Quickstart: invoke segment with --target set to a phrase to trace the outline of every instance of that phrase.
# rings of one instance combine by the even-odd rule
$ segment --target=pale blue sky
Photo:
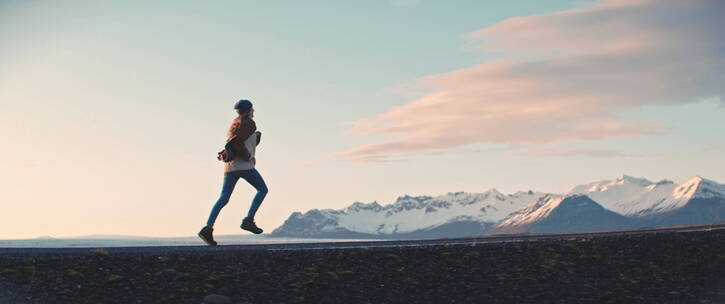
[[[215,2],[183,1],[0,1],[0,134],[3,140],[0,152],[0,205],[0,238],[118,234],[158,236],[182,236],[194,234],[202,226],[221,189],[222,169],[214,154],[221,148],[234,113],[231,106],[241,97],[253,101],[257,124],[264,135],[258,151],[258,167],[271,191],[257,214],[257,224],[271,232],[293,212],[317,208],[342,208],[355,201],[391,203],[400,195],[436,195],[456,191],[480,192],[494,187],[504,192],[531,189],[558,193],[576,184],[616,177],[624,173],[656,180],[666,178],[682,182],[698,174],[725,183],[723,108],[716,99],[688,104],[640,109],[621,114],[625,117],[669,127],[663,135],[558,144],[542,144],[534,149],[572,149],[613,150],[632,156],[603,158],[580,156],[556,157],[531,156],[504,145],[481,143],[468,146],[469,151],[405,157],[403,161],[377,164],[343,162],[330,155],[384,138],[346,135],[352,121],[377,115],[414,100],[397,89],[420,78],[466,68],[499,56],[467,50],[465,35],[513,17],[551,13],[583,5],[587,1],[413,1],[305,1],[224,1]],[[217,234],[240,233],[238,226],[253,195],[251,188],[241,182],[217,221]]]

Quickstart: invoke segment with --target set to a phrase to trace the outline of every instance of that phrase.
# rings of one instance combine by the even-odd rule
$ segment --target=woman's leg
[[[257,194],[255,196],[249,209],[247,217],[253,219],[255,215],[257,210],[268,193],[268,189],[262,177],[259,172],[255,169],[248,170],[243,170],[244,173],[241,177],[243,178],[257,190]]]
[[[207,222],[207,227],[213,227],[214,224],[218,215],[221,210],[228,202],[236,184],[239,178],[239,176],[233,172],[224,173],[224,179],[223,186],[221,194],[219,198],[213,207],[210,215]]]

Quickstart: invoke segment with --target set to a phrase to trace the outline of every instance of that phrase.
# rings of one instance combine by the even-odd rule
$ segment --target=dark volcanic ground
[[[660,230],[648,233],[567,235],[540,237],[518,237],[423,241],[385,242],[386,247],[358,247],[352,243],[344,248],[331,248],[326,245],[296,245],[142,248],[4,250],[0,252],[0,303],[81,303],[201,303],[204,296],[214,293],[229,296],[234,303],[725,303],[725,226],[716,226],[676,231]]]

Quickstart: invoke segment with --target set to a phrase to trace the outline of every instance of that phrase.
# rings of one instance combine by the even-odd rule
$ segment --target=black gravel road
[[[228,297],[228,303],[725,303],[725,224],[661,229],[575,234],[522,235],[456,239],[330,243],[207,246],[83,248],[0,248],[0,303],[201,303],[206,295],[219,294]]]

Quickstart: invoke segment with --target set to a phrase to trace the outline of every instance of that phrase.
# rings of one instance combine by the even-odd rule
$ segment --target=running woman
[[[221,194],[212,209],[206,224],[197,235],[206,243],[212,247],[218,244],[213,238],[213,226],[220,211],[228,202],[236,184],[239,178],[242,178],[255,188],[257,192],[252,202],[247,215],[243,220],[240,227],[255,234],[259,234],[264,231],[255,225],[254,218],[255,214],[269,191],[261,175],[255,168],[256,161],[255,156],[255,150],[261,139],[261,132],[257,131],[256,124],[253,119],[254,111],[252,104],[249,100],[241,99],[233,106],[239,116],[234,119],[229,131],[227,145],[231,151],[233,156],[231,160],[224,163],[224,180]]]

